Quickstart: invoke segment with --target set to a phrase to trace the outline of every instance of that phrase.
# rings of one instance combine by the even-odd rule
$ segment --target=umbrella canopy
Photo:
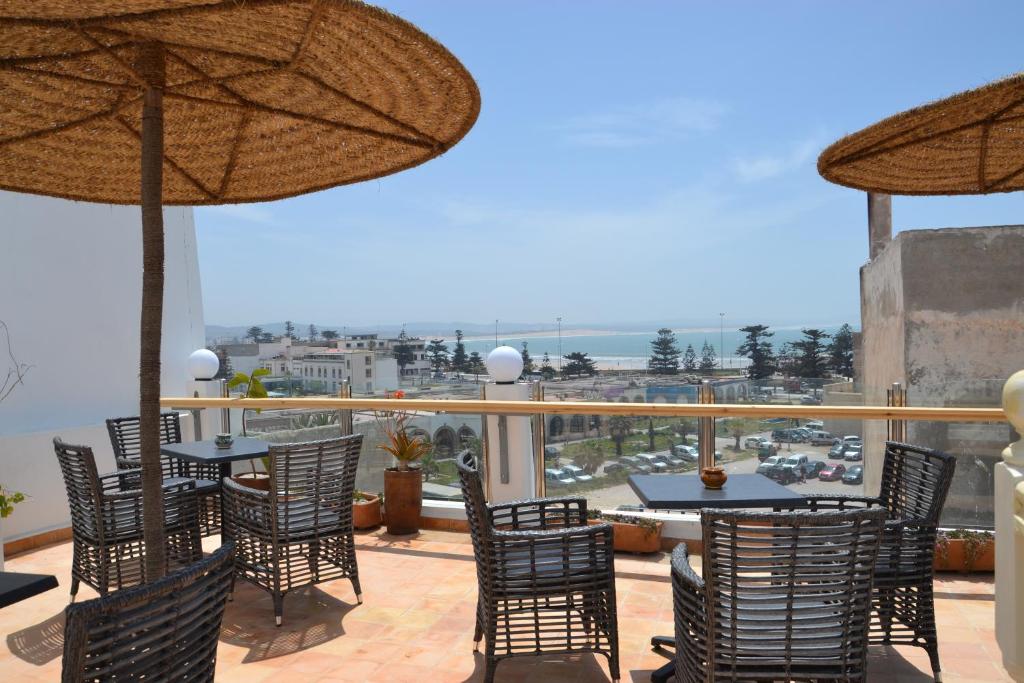
[[[479,114],[479,94],[473,78],[446,49],[408,23],[372,6],[349,0],[6,0],[0,8],[0,188],[89,201],[141,204],[143,278],[140,329],[140,428],[146,580],[160,578],[166,568],[159,444],[160,355],[164,268],[162,204],[217,204],[275,199],[394,173],[439,156],[465,135]]]
[[[818,160],[818,173],[831,182],[871,192],[912,195],[950,195],[1007,192],[1024,189],[1024,74],[1019,74],[893,116],[837,141],[823,151]]]
[[[248,0],[244,2],[82,0],[74,2],[13,1],[4,3],[0,18],[0,188],[106,203],[140,204],[140,148],[142,101],[148,80],[139,51],[151,42],[163,46],[163,102],[165,135],[162,202],[168,204],[198,205],[269,200],[386,175],[422,163],[443,153],[464,136],[478,117],[479,90],[465,68],[442,46],[410,24],[372,6],[346,1]]]

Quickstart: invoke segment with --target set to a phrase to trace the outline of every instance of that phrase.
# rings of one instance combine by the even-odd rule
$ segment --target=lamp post
[[[720,362],[720,369],[724,369],[724,313],[720,313],[720,346],[719,350]]]
[[[530,418],[521,416],[491,415],[486,417],[486,449],[488,499],[497,502],[527,498],[536,496],[535,481],[534,447]],[[524,364],[521,353],[511,346],[497,346],[486,358],[485,365],[492,381],[484,387],[484,400],[531,400],[531,384],[516,382],[522,373]]]
[[[197,382],[207,382],[214,381],[220,369],[220,360],[216,354],[209,349],[204,348],[195,350],[189,357],[187,363],[187,369],[190,376]],[[202,429],[200,415],[201,409],[191,409],[195,437],[197,441],[202,440]],[[222,432],[230,432],[230,416],[227,409],[222,409]],[[223,397],[227,396],[227,388],[226,383],[222,378],[218,393]],[[199,398],[199,392],[194,390],[194,397]]]
[[[558,364],[559,376],[561,379],[562,369],[562,354],[561,331],[561,327],[562,317],[558,316],[556,320],[557,320],[558,332]]]

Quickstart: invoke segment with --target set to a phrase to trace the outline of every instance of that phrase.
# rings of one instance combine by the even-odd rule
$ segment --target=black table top
[[[0,572],[0,609],[57,587],[58,582],[55,576],[47,575],[6,572]]]
[[[209,440],[167,444],[161,446],[161,454],[183,460],[203,464],[218,464],[258,458],[269,455],[268,442],[252,438],[236,437],[230,448],[217,448],[214,440]]]
[[[641,474],[629,476],[629,485],[648,509],[689,510],[704,508],[768,508],[780,505],[789,507],[804,500],[803,496],[760,474],[731,474],[721,490],[707,490],[696,473],[684,475],[656,474],[649,475]]]

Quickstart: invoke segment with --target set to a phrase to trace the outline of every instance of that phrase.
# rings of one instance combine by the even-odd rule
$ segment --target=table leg
[[[225,487],[223,481],[231,476],[231,471],[232,467],[230,462],[226,462],[219,465],[220,485],[221,524],[221,538],[222,544],[226,543],[231,540],[227,532],[226,515],[226,510],[224,496]]]
[[[651,679],[652,683],[665,683],[674,676],[674,669],[675,663],[673,659],[657,669],[651,675]],[[657,651],[661,652],[661,648],[666,646],[675,647],[675,641],[674,637],[666,636],[654,636],[651,640],[652,647]]]

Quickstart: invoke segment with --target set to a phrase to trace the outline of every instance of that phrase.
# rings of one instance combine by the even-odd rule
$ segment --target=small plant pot
[[[716,467],[706,467],[701,470],[700,477],[705,487],[709,489],[716,490],[721,489],[724,485],[728,477],[723,468],[715,466]]]
[[[652,553],[661,551],[661,540],[664,523],[658,521],[655,529],[646,529],[640,525],[604,520],[589,520],[590,525],[609,523],[613,526],[613,547],[615,551],[638,553]]]
[[[422,491],[423,477],[420,469],[401,470],[390,468],[385,470],[384,483],[384,495],[387,502],[386,511],[386,525],[388,533],[394,535],[405,535],[418,533],[419,529],[422,501]]]
[[[357,529],[367,529],[376,527],[382,525],[382,507],[380,497],[375,495],[363,493],[365,500],[353,500],[353,526]]]
[[[982,541],[982,545],[972,563],[968,561],[968,555],[965,547],[968,542],[963,539],[949,539],[945,541],[946,548],[937,547],[933,566],[936,571],[957,571],[966,573],[973,572],[990,572],[994,571],[995,558],[994,553],[994,541]]]
[[[245,473],[232,475],[231,480],[242,486],[262,491],[270,491],[270,478],[268,474],[264,473]]]

